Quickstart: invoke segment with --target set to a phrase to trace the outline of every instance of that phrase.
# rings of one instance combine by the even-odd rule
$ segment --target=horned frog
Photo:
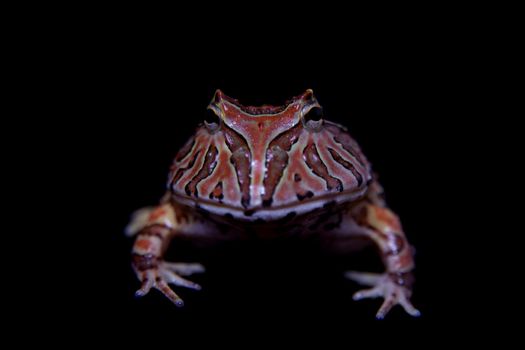
[[[347,271],[346,277],[371,288],[359,291],[353,295],[354,300],[381,297],[385,299],[375,317],[382,318],[398,303],[412,316],[419,316],[419,311],[411,304],[413,256],[397,215],[387,207],[382,195],[382,188],[372,174],[370,165],[357,144],[344,127],[324,119],[321,107],[310,89],[281,106],[244,106],[218,89],[208,107],[208,119],[198,126],[194,134],[176,155],[168,177],[168,190],[158,206],[137,211],[126,230],[128,235],[137,235],[133,248],[132,265],[142,285],[135,295],[144,296],[153,288],[157,289],[177,306],[183,306],[183,300],[170,288],[169,284],[199,290],[199,285],[181,277],[204,271],[203,265],[191,263],[171,263],[163,260],[163,255],[172,237],[179,235],[189,236],[230,234],[233,238],[246,232],[261,237],[279,236],[295,233],[317,233],[369,239],[376,245],[387,270],[381,274]]]

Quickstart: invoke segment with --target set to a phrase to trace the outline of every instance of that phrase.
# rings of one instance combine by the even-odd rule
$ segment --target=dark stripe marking
[[[340,180],[329,175],[328,170],[326,166],[322,161],[316,148],[315,144],[311,143],[303,149],[303,156],[305,161],[308,166],[313,172],[316,175],[326,181],[328,191],[329,190],[335,189],[340,192],[343,191],[343,185]]]
[[[299,201],[303,201],[306,198],[311,198],[315,195],[314,194],[312,191],[308,191],[303,194],[298,193],[296,194]]]
[[[195,138],[194,136],[190,138],[186,143],[180,150],[177,155],[175,159],[178,163],[179,162],[185,158],[190,152],[193,148],[195,144]]]
[[[197,186],[201,181],[211,175],[215,168],[217,164],[217,160],[218,152],[217,148],[215,146],[211,145],[206,153],[205,160],[200,170],[186,186],[185,189],[187,195],[191,196],[192,194],[196,197],[198,197],[198,193]]]
[[[223,186],[222,181],[219,181],[212,192],[210,192],[209,197],[211,199],[217,198],[220,202],[224,197],[223,192]]]
[[[235,168],[239,185],[242,193],[241,204],[246,208],[250,205],[250,188],[251,156],[250,151],[247,143],[243,136],[239,134],[224,124],[223,125],[223,129],[226,143],[232,154],[230,160]]]
[[[348,133],[343,129],[335,125],[329,125],[326,129],[330,131],[334,135],[334,139],[337,143],[341,144],[343,148],[350,154],[364,167],[366,167],[365,162],[360,151],[355,149],[356,144]]]
[[[339,153],[331,148],[328,148],[328,150],[335,161],[340,164],[347,169],[350,170],[356,179],[359,187],[361,186],[363,182],[363,178],[361,174],[356,169],[353,164],[344,159]]]
[[[175,184],[183,175],[187,170],[192,168],[194,165],[199,154],[200,154],[201,150],[198,150],[190,162],[187,167],[178,169],[178,170],[172,181],[172,184]]]

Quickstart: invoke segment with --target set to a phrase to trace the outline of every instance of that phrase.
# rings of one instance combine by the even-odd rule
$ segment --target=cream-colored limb
[[[197,273],[204,272],[204,268],[201,264],[189,263],[170,263],[163,260],[164,253],[172,237],[179,233],[191,232],[193,227],[199,225],[198,220],[183,209],[168,201],[156,207],[145,208],[138,211],[134,214],[130,223],[126,229],[128,235],[137,235],[132,251],[132,264],[138,278],[141,282],[141,288],[136,292],[136,296],[144,296],[153,288],[161,292],[177,306],[183,306],[183,300],[170,288],[169,284],[198,290],[202,288],[197,284],[181,277]]]
[[[387,208],[368,201],[364,201],[348,211],[349,220],[358,225],[360,234],[365,235],[375,243],[384,262],[386,271],[382,274],[365,273],[350,271],[346,273],[345,277],[372,288],[359,291],[353,295],[354,300],[382,297],[384,301],[376,315],[378,319],[384,318],[391,308],[397,304],[401,305],[409,315],[418,317],[420,313],[410,302],[412,291],[413,277],[412,272],[414,265],[411,247],[406,238],[397,215]]]

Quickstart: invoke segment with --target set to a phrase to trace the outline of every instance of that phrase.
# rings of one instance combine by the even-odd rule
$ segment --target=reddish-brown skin
[[[158,289],[177,305],[182,305],[182,300],[169,288],[168,283],[195,289],[201,287],[179,276],[202,271],[202,266],[195,264],[176,264],[164,262],[163,255],[172,236],[179,234],[239,237],[246,234],[270,238],[283,235],[315,233],[335,237],[366,238],[375,243],[387,269],[382,275],[350,272],[347,277],[373,288],[355,293],[354,299],[382,296],[385,300],[376,316],[382,319],[393,305],[400,304],[411,315],[418,316],[419,312],[410,303],[413,261],[411,248],[403,232],[399,218],[387,207],[382,197],[382,189],[378,182],[373,180],[370,165],[358,146],[344,127],[327,121],[314,119],[310,112],[320,107],[310,89],[282,106],[245,106],[217,91],[209,107],[217,116],[216,122],[200,125],[195,133],[176,155],[168,180],[168,192],[157,208],[138,211],[128,229],[129,234],[138,233],[133,250],[133,265],[143,285],[136,294],[142,296],[152,288]]]
[[[209,106],[217,115],[217,124],[212,127],[202,125],[176,156],[169,179],[170,188],[183,204],[190,205],[197,200],[202,208],[214,213],[223,213],[227,210],[238,219],[252,221],[259,219],[276,220],[287,215],[291,206],[299,214],[307,212],[329,200],[335,200],[341,203],[351,201],[363,196],[371,179],[370,166],[357,144],[347,133],[343,127],[330,122],[310,123],[305,117],[312,109],[320,107],[310,90],[279,107],[266,106],[258,107],[246,107],[218,91]]]

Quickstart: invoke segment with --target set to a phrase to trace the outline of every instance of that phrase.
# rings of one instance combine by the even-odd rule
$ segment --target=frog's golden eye
[[[221,120],[219,116],[210,108],[206,109],[206,114],[204,118],[204,123],[208,130],[212,132],[213,132],[219,129],[221,122]]]
[[[323,111],[322,107],[317,106],[312,108],[303,116],[303,122],[304,124],[308,129],[315,130],[319,129],[321,127],[323,120]]]

